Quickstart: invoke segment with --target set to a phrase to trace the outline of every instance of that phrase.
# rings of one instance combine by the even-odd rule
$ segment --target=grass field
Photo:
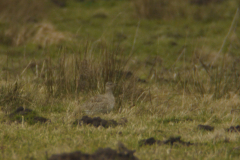
[[[173,159],[240,159],[240,130],[226,131],[228,127],[240,125],[240,57],[239,53],[240,45],[239,8],[240,0],[227,1],[221,0],[194,0],[188,1],[168,0],[82,0],[44,0],[40,1],[24,0],[0,0],[0,133],[0,159],[6,160],[47,159],[53,154],[72,152],[79,150],[84,153],[93,153],[99,148],[109,147],[115,150],[119,141],[123,143],[128,149],[137,151],[133,154],[141,160]],[[116,83],[114,93],[116,100],[115,108],[111,113],[95,115],[107,120],[113,119],[119,122],[123,117],[128,120],[127,124],[106,128],[89,125],[77,126],[72,123],[77,119],[81,119],[84,113],[74,115],[74,110],[92,96],[104,92],[104,85],[109,81]],[[162,141],[175,136],[181,136],[182,141],[194,143],[194,145],[170,144],[140,146],[139,141],[152,137]],[[36,123],[26,115],[21,115],[13,118],[9,115],[20,106],[34,110],[34,115],[50,119],[45,123]],[[199,124],[214,126],[214,131],[208,131],[197,128]]]

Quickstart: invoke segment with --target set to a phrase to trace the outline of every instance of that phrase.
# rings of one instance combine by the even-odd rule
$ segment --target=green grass
[[[7,9],[0,13],[0,122],[0,159],[45,159],[53,154],[79,150],[86,153],[93,153],[99,148],[110,147],[116,150],[118,141],[123,142],[128,149],[136,150],[135,155],[140,159],[152,160],[159,159],[239,159],[239,133],[227,133],[225,129],[239,124],[239,70],[239,38],[240,32],[238,24],[239,18],[235,13],[239,4],[237,0],[223,2],[216,5],[200,6],[186,4],[168,8],[169,13],[164,13],[162,18],[150,17],[140,18],[134,6],[134,1],[124,0],[104,0],[79,2],[75,0],[69,0],[64,8],[57,7],[49,2],[41,4],[43,10],[28,10],[28,6],[7,6],[11,9],[15,7],[20,9],[6,17]],[[87,126],[77,126],[71,125],[76,119],[80,119],[83,114],[76,115],[72,112],[87,99],[93,95],[104,92],[104,85],[106,81],[114,81],[117,85],[114,94],[116,98],[116,109],[108,115],[97,115],[104,119],[110,119],[119,120],[124,117],[128,119],[127,125],[110,128]],[[9,113],[19,106],[23,106],[33,109],[35,114],[52,120],[45,124],[11,123],[3,121]],[[182,140],[197,144],[189,147],[178,145],[171,146],[167,145],[139,146],[139,141],[152,137],[159,140],[165,140],[172,136],[181,136]],[[207,124],[215,127],[214,131],[210,132],[196,129],[199,124]],[[37,22],[28,21],[28,12],[32,12]],[[22,17],[18,23],[14,13],[21,13]],[[134,75],[126,78],[123,73],[129,71]],[[147,83],[138,82],[139,78],[145,79]],[[217,56],[216,62],[211,69],[211,64]],[[226,36],[232,23],[233,25],[228,36]],[[21,116],[17,119],[21,121]],[[221,47],[222,51],[218,53]]]
[[[52,118],[52,123],[43,125],[39,124],[36,124],[32,126],[25,124],[24,125],[18,124],[1,124],[1,128],[5,128],[2,133],[1,131],[2,143],[1,142],[3,156],[8,159],[24,159],[27,157],[32,157],[36,159],[44,159],[46,151],[49,154],[80,150],[84,152],[91,153],[100,147],[107,147],[116,148],[117,141],[122,141],[129,148],[137,150],[136,155],[142,159],[147,159],[164,158],[168,159],[172,158],[181,159],[192,159],[193,157],[212,159],[227,159],[231,158],[235,159],[239,158],[237,153],[233,148],[239,145],[238,138],[239,140],[238,133],[227,133],[221,128],[227,126],[226,122],[216,127],[214,132],[207,132],[195,129],[198,121],[176,123],[172,122],[167,125],[157,123],[156,116],[145,116],[137,117],[130,113],[112,114],[103,117],[107,119],[112,118],[128,117],[129,123],[124,127],[120,126],[115,128],[111,128],[105,129],[101,127],[96,129],[92,126],[73,127],[69,122],[67,113],[63,113],[60,117],[59,113],[49,113],[48,116]],[[165,145],[161,146],[156,145],[139,147],[138,144],[139,140],[150,137],[155,137],[156,139],[163,140],[172,135],[181,135],[184,141],[190,141],[199,145],[186,147]],[[229,142],[225,141],[225,139],[229,139]],[[122,135],[118,133],[122,131]]]

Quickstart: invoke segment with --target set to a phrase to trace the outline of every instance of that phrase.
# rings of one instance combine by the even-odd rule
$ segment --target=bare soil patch
[[[225,129],[229,132],[240,132],[240,125],[236,125],[238,126],[230,126],[232,127]]]
[[[25,121],[29,124],[34,124],[39,122],[40,123],[45,123],[51,120],[48,119],[40,116],[38,116],[36,112],[31,109],[22,107],[21,105],[20,107],[19,107],[14,111],[7,116],[7,119],[11,122],[16,122],[20,123],[24,121]]]
[[[77,125],[94,125],[92,126],[97,127],[101,126],[105,128],[112,127],[116,127],[116,126],[121,124],[114,120],[108,120],[102,119],[99,117],[93,117],[93,118],[86,116],[84,116],[80,119],[78,119],[72,124]]]

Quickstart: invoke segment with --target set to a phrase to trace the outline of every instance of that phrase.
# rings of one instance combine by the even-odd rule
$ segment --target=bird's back
[[[114,94],[109,94],[105,93],[107,94],[99,95],[95,96],[91,98],[86,102],[82,105],[82,109],[87,113],[85,114],[93,115],[91,114],[102,113],[106,113],[110,112],[113,108],[115,104],[115,99],[113,95]]]

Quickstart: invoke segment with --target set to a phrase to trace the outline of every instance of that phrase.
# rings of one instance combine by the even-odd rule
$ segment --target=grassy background
[[[1,127],[0,138],[0,159],[45,159],[53,154],[78,150],[89,153],[93,152],[100,147],[110,147],[115,149],[118,141],[122,142],[130,149],[136,149],[135,155],[141,159],[239,159],[239,133],[227,133],[224,128],[239,124],[239,91],[240,87],[239,78],[240,63],[239,54],[240,43],[239,38],[239,1],[203,0],[182,1],[176,0],[169,1],[165,0],[107,0],[90,1],[70,0],[35,1],[25,0],[0,0],[0,109]],[[74,116],[73,112],[76,107],[93,95],[104,92],[104,86],[107,81],[114,81],[117,85],[114,92],[117,101],[115,110],[107,115],[98,115],[102,118],[118,120],[125,116],[128,120],[128,125],[114,128],[95,128],[91,126],[72,127],[72,122],[83,115]],[[26,123],[18,124],[5,121],[6,116],[19,106],[31,108],[41,116],[51,119],[51,123],[30,125]],[[181,136],[183,140],[200,144],[188,147],[182,146],[158,145],[139,147],[138,140],[152,137],[163,141],[171,136]],[[213,132],[202,131],[197,129],[197,124],[207,124],[216,127]]]

